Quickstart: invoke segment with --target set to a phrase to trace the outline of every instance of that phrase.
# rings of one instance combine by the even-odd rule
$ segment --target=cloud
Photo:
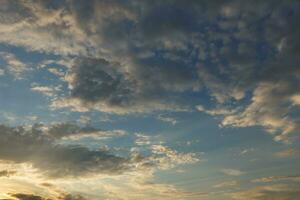
[[[68,194],[63,197],[59,199],[64,200],[85,200],[87,199],[80,195],[76,195]]]
[[[150,89],[154,91],[146,91],[148,90],[141,81],[138,77],[134,77],[130,74],[120,70],[119,64],[111,63],[109,61],[102,59],[91,59],[88,58],[84,59],[78,59],[75,65],[73,65],[65,79],[69,84],[71,94],[69,97],[63,98],[53,101],[52,106],[54,108],[70,107],[76,111],[83,112],[91,110],[96,110],[121,114],[135,112],[148,112],[154,110],[184,110],[184,108],[170,102],[168,104],[165,102],[156,94],[156,89],[152,88]],[[152,94],[148,92],[155,92]]]
[[[40,196],[32,194],[16,193],[17,194],[12,194],[9,196],[17,198],[19,200],[50,200],[52,199],[41,197],[43,196]],[[56,199],[58,200],[86,200],[85,198],[80,195],[77,195],[68,194],[61,196]]]
[[[212,110],[207,109],[201,105],[197,105],[196,108],[198,111],[206,113],[213,116],[224,115],[228,115],[236,113],[238,109],[230,110],[225,108],[221,108],[211,109]]]
[[[277,134],[273,139],[277,141],[282,141],[289,142],[289,134],[293,133],[300,130],[297,122],[287,116],[291,108],[287,106],[281,106],[285,103],[288,104],[290,100],[288,99],[297,91],[292,84],[285,82],[271,83],[263,83],[258,86],[255,90],[249,106],[243,111],[239,113],[231,115],[227,115],[224,119],[222,123],[223,126],[227,126],[230,125],[239,127],[243,127],[259,125],[264,126],[269,133]]]
[[[158,115],[157,119],[163,122],[169,123],[173,125],[176,125],[178,122],[175,118],[163,116],[164,115]]]
[[[80,116],[80,117],[78,121],[79,122],[82,124],[90,124],[92,120],[89,116],[85,116],[84,115]]]
[[[220,171],[226,175],[233,176],[239,176],[245,173],[241,171],[236,169],[223,169]]]
[[[196,163],[200,161],[196,153],[178,153],[177,151],[173,150],[172,149],[162,145],[151,145],[151,150],[154,155],[148,159],[152,160],[154,163],[158,163],[155,165],[157,166],[161,169],[165,169],[165,170],[173,168],[178,165],[187,164],[192,164]]]
[[[114,154],[107,150],[95,149],[90,149],[84,146],[70,145],[64,142],[73,137],[94,136],[96,131],[99,138],[114,137],[124,133],[116,133],[110,134],[99,129],[88,127],[80,127],[74,124],[66,123],[57,123],[59,124],[45,125],[38,124],[31,126],[10,127],[3,125],[0,126],[0,131],[2,135],[0,142],[0,159],[2,162],[2,168],[7,168],[9,172],[16,171],[16,174],[6,181],[12,179],[12,183],[3,182],[4,186],[3,190],[9,191],[9,194],[16,194],[15,198],[23,199],[36,198],[45,199],[80,200],[85,198],[92,199],[106,198],[117,199],[137,199],[142,198],[147,199],[160,198],[158,199],[199,197],[208,194],[204,192],[190,191],[183,190],[171,184],[155,183],[154,180],[156,172],[163,170],[170,170],[181,165],[193,164],[200,161],[199,155],[192,153],[182,153],[161,144],[156,139],[150,138],[144,140],[154,141],[150,143],[141,142],[140,147],[147,151],[144,156],[137,147],[136,150],[120,152],[123,156]],[[93,195],[83,197],[76,195],[82,193],[88,195]],[[10,185],[14,185],[17,189],[10,189]],[[37,191],[45,191],[45,193],[37,193]],[[14,184],[19,183],[25,188]],[[138,140],[142,137],[136,136]]]
[[[255,151],[255,149],[253,148],[248,148],[250,149],[245,149],[240,152],[239,155],[243,155],[248,154],[251,152]]]
[[[30,69],[27,65],[18,59],[14,54],[6,52],[0,52],[0,58],[1,58],[5,61],[7,66],[6,65],[7,72],[11,75],[16,79],[20,79],[23,77],[24,73]],[[2,73],[4,73],[3,70]]]
[[[9,177],[17,173],[18,172],[14,171],[3,170],[1,171],[0,172],[0,177]]]
[[[184,4],[180,1],[166,1],[153,3],[133,1],[120,2],[92,1],[85,2],[69,1],[54,2],[32,1],[6,1],[1,1],[0,34],[2,43],[23,47],[30,51],[38,51],[61,56],[60,60],[70,60],[59,64],[67,66],[63,72],[49,67],[50,71],[66,81],[69,87],[59,98],[52,98],[51,108],[69,108],[73,111],[86,112],[94,110],[103,112],[120,114],[143,113],[158,111],[192,111],[203,97],[211,104],[211,108],[196,107],[202,112],[222,117],[221,126],[236,127],[261,126],[274,135],[275,141],[291,142],[299,129],[298,120],[294,113],[299,106],[299,43],[298,37],[300,30],[297,25],[300,15],[297,11],[298,1],[258,2],[254,4],[237,1],[214,1],[202,2],[194,1]],[[19,71],[25,67],[13,57],[6,56],[14,70]],[[291,11],[287,15],[285,8]]]
[[[35,92],[37,92],[45,95],[51,97],[55,96],[56,94],[60,89],[59,85],[58,87],[41,86],[35,85],[37,84],[32,84],[31,90]]]
[[[215,188],[220,188],[229,187],[233,187],[238,185],[238,182],[236,181],[225,181],[227,182],[222,182],[213,186]]]
[[[294,149],[286,149],[288,150],[279,151],[281,152],[276,152],[275,155],[276,157],[283,158],[293,157],[297,155],[298,155],[298,151]]]
[[[0,76],[3,76],[5,74],[5,70],[4,69],[0,69]]]
[[[231,195],[234,200],[244,200],[248,199],[259,200],[267,199],[280,200],[287,200],[296,199],[298,198],[300,194],[300,190],[286,185],[272,185],[268,186],[262,186],[258,187],[248,190],[235,193]]]
[[[55,75],[59,77],[62,77],[66,74],[64,72],[56,68],[48,68],[48,71]]]
[[[179,152],[165,145],[163,141],[161,141],[159,137],[155,136],[150,136],[142,134],[136,133],[135,136],[136,136],[135,143],[138,146],[131,149],[132,153],[134,154],[140,151],[141,150],[150,152],[150,156],[146,157],[142,160],[146,167],[148,165],[161,170],[169,170],[174,168],[180,165],[193,164],[197,163],[201,161],[200,156],[200,154],[196,153],[189,152],[187,153]]]
[[[44,198],[43,197],[31,194],[27,194],[17,193],[18,194],[13,194],[10,196],[17,198],[19,200],[48,200]]]
[[[46,133],[48,137],[52,137],[56,139],[65,139],[78,140],[85,137],[90,137],[96,139],[102,139],[114,137],[118,137],[123,136],[127,134],[126,132],[122,130],[118,130],[106,131],[100,129],[94,128],[90,126],[80,127],[78,125],[70,123],[57,123],[45,128],[47,129]]]
[[[79,146],[69,146],[56,144],[55,138],[59,139],[66,135],[61,135],[60,131],[63,126],[54,126],[49,133],[54,133],[54,130],[58,130],[55,135],[50,136],[44,133],[41,126],[35,125],[29,128],[23,127],[19,127],[13,128],[1,125],[0,130],[2,134],[0,141],[1,147],[0,159],[3,160],[12,161],[16,163],[30,163],[44,175],[52,178],[73,177],[97,173],[110,174],[117,174],[121,173],[125,170],[129,170],[128,159],[114,155],[106,151],[98,150],[91,150],[85,147]],[[69,129],[63,129],[67,131],[71,129],[67,126]],[[70,131],[67,135],[68,136],[72,133]]]
[[[265,177],[257,179],[252,180],[252,182],[257,183],[265,183],[279,181],[300,181],[300,176],[272,176],[268,177]]]

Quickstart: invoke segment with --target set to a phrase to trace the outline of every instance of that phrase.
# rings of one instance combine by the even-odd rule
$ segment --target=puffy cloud
[[[226,126],[230,125],[239,127],[243,127],[259,125],[265,127],[267,131],[277,135],[274,139],[278,141],[289,141],[288,135],[297,131],[300,130],[297,122],[294,120],[288,117],[291,108],[288,106],[290,101],[290,97],[298,90],[290,83],[284,82],[280,82],[276,83],[262,83],[255,89],[250,105],[247,106],[245,110],[236,114],[228,115],[223,119],[222,125]]]
[[[60,89],[60,87],[59,86],[55,87],[44,86],[40,86],[35,84],[33,84],[31,88],[32,91],[44,94],[44,95],[52,97],[52,96],[56,95],[56,94]]]
[[[153,154],[155,154],[151,157],[149,159],[155,162],[158,167],[162,169],[169,169],[174,167],[178,165],[187,164],[191,164],[196,163],[200,161],[200,159],[198,158],[196,153],[178,153],[177,151],[173,150],[172,149],[162,145],[151,145],[151,148]]]
[[[153,88],[149,92],[141,79],[137,79],[129,73],[122,71],[118,64],[111,63],[103,59],[79,59],[72,67],[65,79],[69,84],[71,95],[68,97],[56,100],[52,104],[53,108],[70,107],[77,111],[99,110],[99,111],[119,113],[142,112],[146,112],[154,110],[182,110],[185,108],[181,108],[175,104],[161,100],[160,96],[156,92],[160,92]]]
[[[165,145],[163,141],[159,140],[159,138],[157,137],[144,135],[142,134],[136,134],[136,138],[135,142],[138,146],[137,148],[133,148],[132,150],[133,154],[137,153],[140,149],[149,151],[150,155],[150,156],[144,158],[141,162],[145,164],[145,166],[151,165],[149,166],[156,168],[163,170],[169,170],[180,165],[191,164],[197,163],[201,161],[199,154],[195,153],[188,152],[188,153],[179,152]]]

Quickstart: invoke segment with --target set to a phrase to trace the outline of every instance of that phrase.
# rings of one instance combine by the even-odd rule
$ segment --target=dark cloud
[[[16,193],[18,194],[13,194],[10,196],[17,198],[19,200],[49,200],[51,199],[46,199],[40,196],[35,195],[31,194],[30,194]]]
[[[193,87],[194,82],[196,82],[193,74],[183,69],[183,66],[178,65],[174,62],[169,62],[170,67],[162,70],[158,67],[164,64],[158,62],[152,66],[150,62],[146,68],[139,68],[139,63],[133,64],[134,68],[128,73],[124,71],[119,64],[114,64],[102,59],[92,59],[87,58],[83,59],[78,59],[72,67],[66,79],[69,84],[71,95],[67,98],[54,101],[52,107],[62,107],[69,106],[78,111],[86,111],[86,109],[93,109],[108,112],[124,113],[137,112],[145,112],[153,110],[172,109],[178,109],[171,97],[174,97],[168,91],[169,89],[174,91],[183,90],[187,87]],[[168,72],[168,68],[176,69],[171,73]],[[167,105],[167,98],[169,101]]]
[[[56,123],[58,124],[53,124],[49,127],[47,127],[45,132],[49,138],[57,139],[72,138],[90,137],[101,138],[105,138],[109,137],[120,136],[125,134],[125,131],[120,130],[112,131],[107,131],[89,126],[81,127],[73,123]]]
[[[0,177],[9,177],[17,173],[16,172],[16,171],[3,170],[1,171],[0,172]]]
[[[15,194],[11,194],[10,196],[17,198],[19,200],[50,200],[52,199],[41,197],[43,196],[40,196],[32,194],[17,193]],[[87,199],[80,195],[75,194],[77,195],[71,194],[67,194],[65,195],[60,196],[62,197],[58,197],[58,200],[85,200]]]
[[[80,195],[76,195],[68,194],[66,195],[60,199],[63,200],[85,200],[87,199]]]
[[[41,125],[35,125],[32,127],[19,127],[13,128],[1,125],[0,130],[2,136],[0,140],[0,160],[12,161],[18,163],[28,162],[32,163],[33,167],[39,169],[41,173],[49,177],[55,178],[64,177],[84,176],[84,175],[104,173],[105,174],[118,174],[130,169],[128,165],[130,161],[126,158],[123,158],[102,150],[91,150],[85,147],[79,146],[69,146],[56,144],[56,140],[48,135],[41,129]]]
[[[299,2],[294,0],[282,1],[255,1],[247,2],[235,0],[221,1],[168,1],[84,1],[46,1],[1,1],[1,42],[25,47],[31,50],[44,51],[64,56],[73,55],[75,62],[67,68],[68,74],[65,78],[69,85],[68,95],[53,99],[52,107],[61,108],[70,107],[74,110],[83,112],[93,110],[122,114],[136,112],[148,112],[156,110],[191,110],[201,98],[209,99],[213,108],[224,109],[232,105],[240,107],[236,113],[224,116],[223,125],[244,127],[260,125],[280,136],[275,140],[281,140],[299,129],[296,118],[287,116],[291,115],[291,108],[300,104],[297,98],[300,78],[299,41]],[[185,98],[188,93],[193,98]],[[263,99],[258,104],[256,99]],[[268,94],[261,98],[262,93]],[[281,95],[284,102],[279,99]],[[258,118],[255,113],[260,113]]]
[[[92,102],[103,101],[107,102],[111,106],[117,105],[124,106],[128,106],[130,100],[132,100],[131,96],[132,90],[131,92],[130,82],[126,81],[125,77],[121,74],[117,72],[111,64],[103,59],[99,60],[83,59],[85,60],[79,60],[73,68],[74,78],[71,82],[72,87],[71,94],[72,97],[82,99],[87,102]]]

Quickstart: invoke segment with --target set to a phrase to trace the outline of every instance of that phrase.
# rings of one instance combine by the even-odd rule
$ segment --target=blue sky
[[[28,200],[141,200],[168,199],[189,200],[237,200],[254,199],[294,200],[300,197],[300,148],[299,144],[300,98],[299,37],[300,3],[292,0],[248,1],[231,0],[195,1],[168,0],[164,1],[101,1],[60,0],[20,1],[2,0],[0,7],[0,199]]]

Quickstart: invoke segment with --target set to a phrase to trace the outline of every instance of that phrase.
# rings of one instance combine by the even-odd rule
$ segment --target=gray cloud
[[[50,200],[52,199],[42,197],[42,196],[31,194],[17,193],[15,194],[10,194],[10,196],[11,196],[18,199],[19,200]],[[62,197],[58,197],[59,200],[85,200],[85,198],[84,197],[80,195],[67,194],[65,195],[60,196]]]
[[[58,124],[53,124],[49,127],[44,127],[48,130],[45,131],[48,137],[55,139],[80,139],[84,137],[89,137],[98,139],[102,139],[114,137],[122,136],[126,135],[126,132],[122,130],[117,130],[107,131],[89,126],[81,127],[73,123],[56,123]]]
[[[66,195],[60,199],[63,200],[85,200],[87,199],[80,195],[76,195],[68,194]]]
[[[86,60],[78,60],[78,61],[72,70],[74,77],[71,77],[70,83],[72,88],[71,93],[72,97],[81,99],[87,102],[94,102],[103,101],[112,106],[118,105],[122,106],[128,106],[133,99],[131,98],[133,91],[131,91],[130,82],[126,81],[126,78],[122,74],[117,72],[116,69],[117,66],[113,66],[108,62],[102,59],[98,60],[84,59]]]
[[[1,125],[0,130],[2,136],[0,140],[0,160],[12,161],[18,163],[28,162],[32,163],[33,167],[39,169],[42,174],[52,178],[67,177],[82,176],[95,173],[97,174],[101,173],[108,174],[118,174],[130,169],[129,168],[129,160],[112,154],[106,151],[98,150],[91,150],[85,147],[79,146],[69,146],[56,144],[55,140],[44,133],[39,125],[34,125],[32,128],[20,127],[13,128]]]
[[[18,194],[13,194],[10,196],[17,198],[19,200],[48,200],[44,198],[43,197],[31,194],[16,193]]]
[[[0,177],[9,177],[17,173],[16,172],[16,171],[3,170],[1,171],[0,172]]]
[[[69,86],[68,94],[52,101],[52,108],[62,108],[69,107],[73,110],[83,112],[93,110],[122,114],[136,112],[148,112],[156,110],[166,110],[185,111],[196,105],[199,98],[210,99],[213,106],[208,113],[216,109],[220,111],[230,110],[230,112],[222,112],[224,119],[221,125],[226,126],[246,127],[258,125],[275,134],[275,141],[291,142],[291,134],[299,131],[298,118],[293,115],[293,109],[299,106],[299,84],[300,78],[299,41],[298,37],[300,29],[297,25],[300,16],[298,11],[299,2],[293,0],[285,1],[247,1],[190,1],[186,3],[179,1],[156,1],[149,3],[145,1],[63,1],[59,2],[31,1],[1,1],[0,42],[25,47],[30,50],[41,51],[66,56],[71,55],[77,61],[67,68],[65,79]],[[240,110],[233,110],[229,105],[239,106]],[[186,94],[192,94],[192,98],[186,98]]]
[[[169,78],[169,83],[162,82],[159,80],[165,80],[165,77],[168,77],[168,69],[163,72],[157,68],[150,71],[141,71],[137,72],[138,68],[132,69],[134,71],[128,72],[124,71],[119,64],[114,64],[102,59],[79,59],[72,67],[65,79],[69,84],[71,96],[53,101],[52,107],[56,108],[65,107],[71,107],[77,111],[87,111],[92,109],[107,112],[123,113],[138,112],[146,112],[154,110],[185,110],[183,106],[176,105],[167,88],[176,87],[176,81],[180,80],[177,78]],[[180,71],[174,72],[174,76],[180,76]],[[157,80],[151,80],[154,74],[157,74]],[[181,75],[185,71],[181,70]],[[181,90],[179,85],[177,90]]]

